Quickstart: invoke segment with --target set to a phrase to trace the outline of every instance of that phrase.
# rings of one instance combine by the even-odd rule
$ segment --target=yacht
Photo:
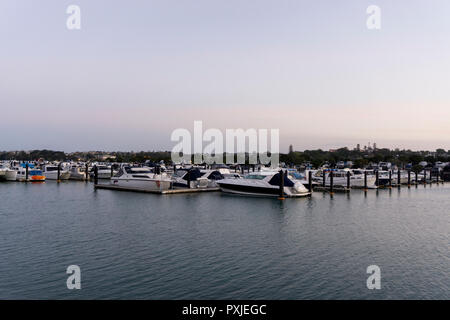
[[[69,170],[70,174],[70,175],[69,179],[72,180],[85,181],[86,179],[86,170],[85,166],[82,165],[72,164]]]
[[[330,186],[331,182],[331,173],[333,176],[333,186],[347,187],[347,176],[350,172],[350,186],[357,188],[363,188],[365,185],[365,175],[363,170],[353,170],[345,169],[343,170],[317,170],[313,175],[313,180],[319,184],[319,185],[323,185],[323,178],[325,174],[325,186]],[[376,183],[376,177],[371,174],[367,176],[367,188],[377,188]]]
[[[123,187],[130,189],[134,189],[146,191],[160,191],[170,189],[172,185],[172,181],[169,176],[165,173],[160,172],[157,167],[153,170],[147,167],[139,167],[123,166],[111,179],[111,184],[116,186]]]
[[[47,180],[57,180],[58,178],[58,165],[44,165],[42,171]],[[62,166],[61,165],[59,179],[62,180],[68,180],[70,177],[70,173],[68,169]]]
[[[229,178],[217,181],[217,183],[223,192],[242,195],[257,196],[264,196],[275,197],[280,195],[280,180],[281,175],[279,171],[260,171],[249,173],[241,178]],[[307,188],[300,182],[294,179],[287,173],[284,177],[284,187],[283,192],[286,197],[295,197],[306,196],[310,194]]]
[[[24,182],[28,181],[35,182],[43,182],[47,179],[46,178],[43,174],[42,170],[36,169],[33,164],[29,164],[28,171],[28,180],[27,177],[26,166],[27,165],[23,164],[21,165],[13,168],[16,172],[16,180]]]
[[[109,179],[114,176],[118,173],[118,171],[113,169],[112,168],[110,165],[97,165],[98,173],[98,179]],[[94,178],[94,172],[93,167],[90,172],[90,177],[93,178]]]
[[[178,187],[194,189],[197,188],[206,188],[210,185],[210,181],[206,175],[206,171],[202,173],[198,168],[192,168],[187,170],[178,170],[174,173],[173,178],[173,186]],[[216,178],[224,178],[217,175]]]
[[[16,181],[17,171],[10,169],[10,168],[6,166],[8,165],[0,164],[0,181]]]

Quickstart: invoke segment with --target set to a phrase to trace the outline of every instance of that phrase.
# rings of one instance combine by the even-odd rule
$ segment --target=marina
[[[234,172],[227,165],[221,165],[214,168],[203,165],[173,165],[166,167],[163,163],[150,165],[146,164],[112,163],[67,163],[63,162],[51,163],[43,163],[12,161],[2,161],[0,168],[0,181],[39,182],[54,180],[59,183],[64,180],[93,182],[96,189],[143,192],[158,194],[174,194],[219,191],[236,195],[286,198],[310,196],[312,192],[349,192],[353,189],[361,189],[365,191],[405,186],[409,187],[420,185],[445,183],[449,177],[450,167],[445,163],[439,163],[436,167],[414,172],[410,169],[398,169],[383,170],[384,163],[380,163],[379,169],[351,169],[347,168],[341,169],[322,167],[318,169],[307,168],[302,171],[295,168],[284,167],[272,168],[262,166],[234,165]]]
[[[0,210],[0,233],[2,237],[0,268],[1,299],[263,299],[267,297],[274,299],[449,299],[448,271],[450,267],[448,252],[450,184],[444,183],[375,190],[354,189],[347,193],[314,192],[311,196],[280,201],[275,197],[240,197],[220,192],[192,192],[168,196],[137,192],[118,192],[106,189],[93,188],[93,182],[47,180],[43,183],[28,183],[10,182],[0,183],[0,191],[3,201]],[[380,265],[383,275],[383,289],[376,291],[366,289],[366,267],[372,264]],[[66,267],[72,264],[79,265],[82,271],[82,289],[77,291],[66,289]]]

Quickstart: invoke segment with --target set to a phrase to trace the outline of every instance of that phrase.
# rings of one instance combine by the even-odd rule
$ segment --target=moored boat
[[[137,190],[150,191],[160,191],[170,189],[172,185],[172,181],[168,175],[159,171],[156,167],[154,171],[147,167],[139,167],[123,166],[111,179],[111,185],[118,186],[123,188],[132,190],[133,189]]]
[[[280,196],[281,173],[277,171],[260,171],[249,173],[243,177],[234,179],[230,178],[219,180],[217,182],[223,192],[241,195],[275,197]],[[300,182],[292,178],[287,174],[283,174],[284,181],[283,195],[289,197],[298,197],[310,195],[309,190]]]

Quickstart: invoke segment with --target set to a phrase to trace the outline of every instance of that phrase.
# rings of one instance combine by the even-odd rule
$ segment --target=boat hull
[[[162,180],[140,179],[127,179],[113,178],[111,180],[111,184],[117,186],[129,189],[132,189],[148,191],[159,191],[166,190],[170,189],[172,185],[172,181],[168,180]]]
[[[44,176],[46,177],[46,180],[56,180],[58,179],[58,175],[57,171],[51,171],[49,172],[44,172]],[[68,180],[70,177],[70,172],[66,171],[61,171],[60,174],[60,179],[58,180]]]

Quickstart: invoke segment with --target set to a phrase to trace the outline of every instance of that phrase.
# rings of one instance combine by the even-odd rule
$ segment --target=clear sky
[[[376,142],[379,147],[422,149],[450,148],[450,1],[446,0],[308,0],[176,0],[139,1],[83,0],[0,0],[0,150],[34,149],[47,148],[67,151],[86,150],[170,150],[175,144],[169,140],[171,132],[179,127],[193,130],[193,120],[202,120],[205,128],[279,128],[282,152],[292,143],[295,150],[331,148]],[[81,30],[68,30],[66,9],[71,3],[81,7]],[[381,30],[368,30],[366,8],[373,4],[381,7]]]

